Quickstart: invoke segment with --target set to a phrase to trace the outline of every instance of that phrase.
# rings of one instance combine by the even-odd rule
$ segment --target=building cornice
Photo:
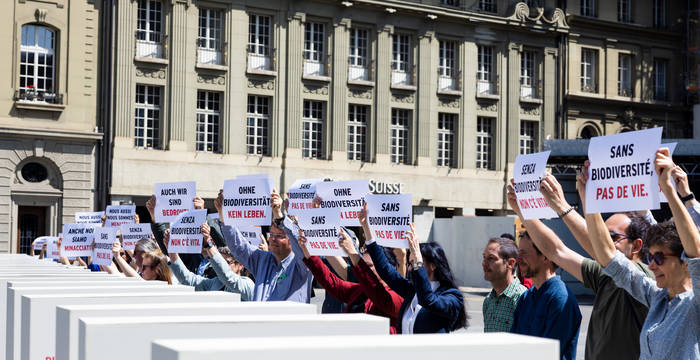
[[[619,38],[621,34],[631,36],[635,38],[653,38],[662,40],[679,41],[682,39],[683,33],[678,31],[674,31],[649,27],[634,23],[628,24],[577,15],[568,15],[567,20],[570,27],[570,32],[577,34],[579,29],[594,30],[599,32],[608,34],[613,33]]]
[[[4,126],[0,126],[0,136],[13,135],[23,137],[34,137],[45,138],[64,139],[77,140],[87,142],[95,142],[103,140],[103,133],[99,132],[72,131],[49,129],[33,129],[23,128]]]

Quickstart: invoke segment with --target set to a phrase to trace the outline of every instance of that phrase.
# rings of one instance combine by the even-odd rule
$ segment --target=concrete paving
[[[460,332],[472,332],[479,333],[483,332],[484,327],[482,311],[483,300],[490,290],[485,288],[460,287],[467,302],[468,316],[469,314],[469,327],[464,330],[460,330]],[[586,335],[590,318],[593,300],[591,296],[581,296],[577,297],[582,315],[582,320],[577,347],[577,359],[584,359]],[[311,300],[311,304],[316,304],[319,312],[321,311],[321,306],[325,297],[325,290],[314,288],[315,296]]]

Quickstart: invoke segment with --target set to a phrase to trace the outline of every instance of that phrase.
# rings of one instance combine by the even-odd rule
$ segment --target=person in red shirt
[[[358,283],[346,281],[332,273],[318,256],[310,256],[306,244],[306,240],[301,230],[298,242],[304,253],[304,262],[311,272],[318,283],[326,290],[328,294],[347,304],[345,312],[361,310],[365,313],[390,318],[390,334],[396,334],[400,309],[404,299],[391,289],[380,279],[375,270],[370,256],[362,251],[362,255],[359,254],[349,236],[341,229],[340,246],[349,256],[353,265],[352,270],[359,282]]]

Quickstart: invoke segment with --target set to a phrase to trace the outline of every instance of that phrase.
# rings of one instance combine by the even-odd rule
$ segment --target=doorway
[[[47,207],[31,206],[19,206],[18,209],[17,247],[16,248],[18,253],[25,254],[30,254],[30,250],[33,240],[40,236],[48,235],[46,232],[46,221]]]

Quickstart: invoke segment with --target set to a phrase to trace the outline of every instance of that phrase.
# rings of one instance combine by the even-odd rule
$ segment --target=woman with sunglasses
[[[409,225],[411,229],[407,236],[411,254],[409,260],[408,279],[403,277],[394,267],[390,266],[382,247],[375,242],[371,233],[367,220],[368,212],[365,204],[358,217],[367,239],[366,246],[376,269],[381,278],[395,291],[404,298],[399,315],[399,332],[403,334],[424,333],[448,333],[458,329],[467,327],[467,319],[463,296],[456,284],[443,248],[437,242],[419,243],[413,224]]]
[[[655,165],[661,189],[668,200],[674,219],[651,227],[647,232],[645,241],[649,249],[649,269],[655,274],[656,280],[649,279],[637,268],[630,265],[626,257],[616,249],[612,238],[599,214],[585,214],[586,221],[593,249],[600,264],[605,267],[604,272],[641,303],[650,308],[640,334],[640,359],[700,359],[698,343],[700,339],[700,234],[689,213],[683,205],[672,184],[671,173],[674,167],[667,148],[662,148],[656,153]]]

